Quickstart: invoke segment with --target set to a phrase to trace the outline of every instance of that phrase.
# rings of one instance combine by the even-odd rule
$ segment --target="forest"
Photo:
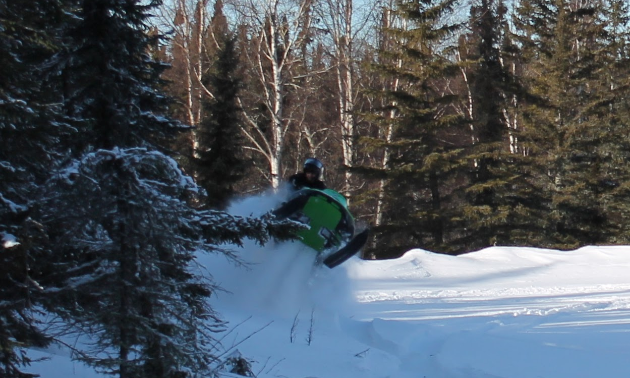
[[[75,351],[77,358],[119,378],[211,376],[222,351],[213,335],[226,324],[205,302],[218,289],[194,261],[195,253],[221,253],[238,264],[238,255],[221,245],[290,238],[295,225],[272,218],[235,217],[225,212],[232,200],[281,187],[285,178],[301,169],[304,159],[314,156],[325,162],[325,183],[345,194],[358,221],[372,231],[363,259],[394,258],[415,247],[446,254],[461,254],[493,245],[573,249],[586,245],[624,245],[629,243],[630,197],[630,8],[626,0],[160,0],[0,0],[0,376],[26,378],[29,359],[23,348],[46,346],[68,334],[90,335],[92,349]],[[53,314],[56,324],[42,320]]]
[[[326,163],[326,184],[346,194],[358,219],[372,228],[372,240],[364,252],[364,258],[392,258],[414,247],[450,254],[464,253],[492,245],[515,245],[571,249],[586,245],[627,243],[628,149],[629,11],[627,2],[611,0],[550,0],[400,1],[358,2],[350,0],[256,1],[181,1],[162,7],[155,26],[172,34],[155,55],[172,66],[165,73],[165,91],[176,100],[170,114],[185,124],[197,126],[179,140],[177,161],[213,195],[216,207],[224,205],[229,198],[278,187],[287,176],[300,170],[305,157],[316,156]]]

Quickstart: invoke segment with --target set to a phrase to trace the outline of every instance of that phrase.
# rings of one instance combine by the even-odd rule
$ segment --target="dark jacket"
[[[303,188],[307,188],[318,189],[322,190],[327,188],[325,184],[321,180],[317,180],[311,183],[306,178],[305,172],[300,172],[289,177],[288,182],[293,186],[296,191]]]

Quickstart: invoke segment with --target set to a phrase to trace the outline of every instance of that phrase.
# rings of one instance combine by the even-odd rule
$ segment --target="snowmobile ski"
[[[331,269],[341,264],[359,252],[366,243],[368,239],[369,232],[368,228],[358,234],[354,237],[343,247],[337,251],[326,257],[323,261],[324,265]]]

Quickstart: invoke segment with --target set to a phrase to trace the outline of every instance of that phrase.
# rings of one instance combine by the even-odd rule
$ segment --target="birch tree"
[[[328,49],[332,59],[336,85],[337,119],[340,135],[342,163],[345,168],[344,173],[344,193],[350,199],[352,188],[352,172],[349,168],[354,167],[356,158],[357,120],[357,105],[359,93],[357,82],[357,64],[360,60],[360,53],[363,45],[366,41],[366,34],[374,30],[374,10],[376,6],[376,1],[369,1],[358,4],[353,0],[323,0],[318,4],[317,11],[318,19],[323,25],[330,38]]]
[[[391,151],[387,144],[391,143],[393,139],[393,127],[392,123],[387,123],[384,129],[380,129],[382,134],[380,138],[384,140],[386,145],[383,150],[383,154],[380,163],[380,169],[385,170],[389,165],[391,155]],[[383,223],[383,211],[385,203],[385,199],[386,179],[382,178],[379,180],[378,195],[375,216],[375,226],[381,226]],[[384,7],[382,13],[382,29],[387,30],[393,27],[397,22],[401,23],[400,27],[406,30],[406,20],[397,19],[392,11],[393,4],[390,0],[389,6]],[[395,77],[385,81],[382,85],[384,90],[395,92],[399,91],[400,83],[400,77]],[[381,40],[381,50],[386,51],[394,48],[394,44],[390,37],[383,33]],[[391,106],[387,106],[386,115],[388,119],[393,120],[396,116],[396,101],[394,100]],[[399,71],[402,65],[402,59],[396,56],[393,63]]]
[[[268,169],[265,173],[273,188],[278,188],[283,174],[283,158],[286,147],[288,133],[295,124],[297,118],[293,112],[296,108],[289,105],[289,98],[299,76],[296,67],[302,63],[302,57],[295,52],[306,43],[305,34],[298,31],[310,28],[310,19],[306,17],[311,5],[311,0],[250,0],[233,4],[239,18],[238,23],[249,25],[248,47],[244,52],[244,57],[251,70],[251,80],[248,98],[242,95],[239,101],[243,109],[246,123],[242,130],[249,142],[249,149],[261,154],[268,165]]]
[[[386,215],[386,195],[387,187],[390,182],[387,172],[392,156],[391,144],[394,137],[394,123],[399,114],[396,109],[397,105],[396,99],[383,95],[392,92],[397,92],[403,86],[399,77],[385,74],[382,70],[383,66],[390,65],[396,70],[400,70],[403,60],[393,52],[398,50],[397,43],[387,32],[396,25],[405,30],[407,21],[397,16],[393,10],[394,2],[389,1],[381,7],[380,16],[380,23],[377,27],[375,49],[372,59],[372,67],[366,71],[371,76],[362,92],[366,102],[366,111],[360,115],[374,128],[362,132],[357,142],[358,151],[361,155],[364,162],[356,165],[355,171],[361,175],[364,182],[370,178],[374,181],[370,184],[355,197],[359,203],[364,203],[361,210],[369,213],[359,215],[368,216],[374,229],[378,229],[384,226]],[[372,232],[372,239],[362,258],[375,259],[376,235]]]
[[[181,92],[181,104],[183,109],[182,120],[191,125],[198,125],[201,117],[200,103],[203,94],[213,96],[210,92],[205,89],[201,83],[201,76],[205,68],[203,46],[204,31],[209,23],[206,10],[209,0],[178,0],[160,8],[159,22],[162,26],[171,30],[171,60],[172,68],[169,72],[170,79],[174,80]]]

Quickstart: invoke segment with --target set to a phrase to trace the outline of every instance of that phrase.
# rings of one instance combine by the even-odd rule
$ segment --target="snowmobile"
[[[297,238],[305,245],[318,252],[318,260],[328,267],[333,268],[344,262],[360,251],[367,241],[368,237],[368,228],[357,233],[355,229],[355,221],[348,209],[346,197],[331,189],[321,190],[317,189],[305,188],[295,192],[277,209],[272,212],[280,219],[287,218],[304,224],[308,227],[297,232]]]

